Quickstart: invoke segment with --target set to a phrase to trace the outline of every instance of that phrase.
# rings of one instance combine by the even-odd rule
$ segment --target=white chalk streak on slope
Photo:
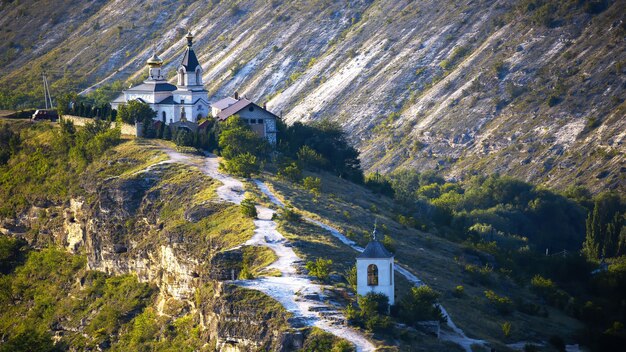
[[[483,345],[487,344],[484,340],[472,339],[466,336],[461,329],[457,327],[444,307],[440,305],[443,314],[447,319],[447,324],[453,332],[441,331],[441,335],[442,340],[450,341],[462,346],[466,351],[471,352],[471,345]],[[328,231],[341,242],[359,252],[363,252],[364,248],[360,247],[353,241],[349,239],[338,230],[326,224],[312,218],[304,217],[306,221],[316,225]],[[420,286],[425,284],[406,268],[396,262],[395,271],[403,276],[415,286]],[[254,180],[259,188],[274,204],[282,207],[284,205],[269,189],[261,180]]]

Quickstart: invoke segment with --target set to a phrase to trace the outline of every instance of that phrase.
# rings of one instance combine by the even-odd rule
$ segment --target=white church
[[[208,92],[204,89],[202,78],[203,70],[192,47],[193,41],[193,36],[190,31],[186,36],[187,42],[187,47],[181,62],[177,69],[177,85],[169,84],[164,77],[161,68],[163,61],[155,54],[147,61],[148,67],[148,78],[141,84],[123,91],[121,95],[111,102],[112,109],[117,109],[120,105],[132,100],[136,100],[146,103],[158,113],[156,119],[168,124],[180,121],[196,122],[200,119],[208,116],[210,111],[208,99]]]
[[[357,279],[357,294],[363,296],[371,292],[383,294],[389,298],[389,305],[394,305],[395,300],[394,289],[395,285],[394,274],[394,255],[387,250],[382,243],[377,240],[376,235],[376,229],[374,229],[372,241],[369,242],[362,253],[356,257]]]

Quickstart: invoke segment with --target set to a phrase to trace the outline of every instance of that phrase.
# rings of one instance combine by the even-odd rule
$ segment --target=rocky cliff
[[[85,193],[62,204],[41,204],[32,207],[16,218],[2,220],[2,232],[6,235],[26,238],[32,247],[64,246],[67,251],[86,258],[86,269],[103,272],[110,276],[134,275],[141,282],[149,283],[157,288],[156,300],[145,304],[154,307],[158,315],[175,318],[186,317],[197,324],[200,338],[220,351],[245,351],[262,349],[276,351],[287,351],[302,346],[307,332],[293,330],[288,321],[289,315],[280,304],[262,293],[224,284],[220,280],[233,279],[228,273],[238,276],[242,262],[229,260],[221,251],[246,241],[251,235],[252,221],[242,216],[237,206],[214,202],[214,181],[189,166],[163,163],[145,168],[134,161],[121,158],[108,158],[103,164],[85,172],[80,182]],[[53,329],[60,340],[88,328],[93,315],[77,325],[60,322]],[[118,337],[113,336],[98,345],[105,349],[115,345]],[[241,259],[241,250],[235,250],[229,255]],[[72,321],[76,317],[64,314],[62,320]],[[86,290],[88,284],[79,279]]]

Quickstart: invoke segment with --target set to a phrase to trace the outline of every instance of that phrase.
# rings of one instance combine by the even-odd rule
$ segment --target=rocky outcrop
[[[88,269],[105,272],[110,275],[135,274],[140,281],[154,284],[159,290],[156,307],[159,314],[169,314],[168,305],[183,306],[180,312],[195,314],[201,323],[208,340],[216,344],[218,351],[254,351],[258,350],[289,351],[302,344],[302,334],[289,329],[288,317],[282,306],[265,295],[233,286],[223,286],[220,281],[232,279],[232,275],[238,276],[241,269],[242,252],[238,249],[223,252],[186,232],[185,224],[195,224],[210,216],[229,210],[226,204],[212,202],[196,204],[190,201],[199,189],[211,183],[201,177],[181,184],[170,181],[181,172],[182,165],[167,165],[126,177],[116,177],[90,184],[88,195],[71,199],[65,204],[42,204],[35,206],[15,219],[2,221],[0,228],[3,234],[25,238],[33,247],[41,247],[51,243],[65,247],[68,251],[86,256]],[[178,215],[163,219],[164,208],[171,196],[178,200],[175,206]],[[178,222],[183,229],[173,226],[167,222]],[[87,175],[84,182],[95,180]]]

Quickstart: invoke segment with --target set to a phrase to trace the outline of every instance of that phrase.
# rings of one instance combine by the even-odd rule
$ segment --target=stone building
[[[219,121],[224,121],[237,114],[243,122],[247,123],[254,132],[261,137],[265,138],[272,144],[276,144],[277,125],[276,122],[279,117],[270,112],[265,107],[262,107],[245,98],[241,98],[236,92],[234,97],[228,97],[212,104],[211,104],[213,116]]]

